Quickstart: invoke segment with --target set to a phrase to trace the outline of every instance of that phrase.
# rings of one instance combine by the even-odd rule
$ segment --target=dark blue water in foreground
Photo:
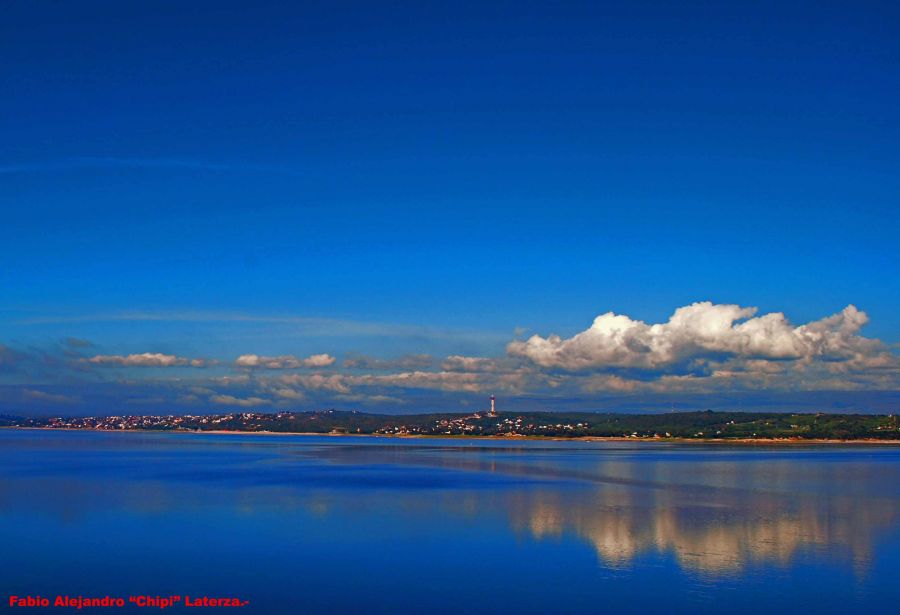
[[[641,443],[520,442],[323,437],[61,432],[0,430],[0,589],[4,609],[9,595],[180,595],[239,596],[251,601],[243,613],[468,613],[897,612],[900,591],[900,447],[849,446],[781,448]]]

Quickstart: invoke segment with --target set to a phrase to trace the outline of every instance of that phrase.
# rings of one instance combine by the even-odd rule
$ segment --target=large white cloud
[[[833,316],[794,327],[781,312],[756,316],[757,308],[707,302],[698,302],[676,310],[666,323],[650,324],[610,312],[597,317],[590,328],[565,340],[556,334],[545,337],[535,335],[525,341],[513,341],[507,347],[508,355],[527,359],[540,367],[579,370],[619,367],[624,368],[662,369],[693,359],[723,356],[772,360],[847,360],[884,355],[886,351],[881,342],[859,336],[858,332],[868,321],[867,315],[851,304]]]

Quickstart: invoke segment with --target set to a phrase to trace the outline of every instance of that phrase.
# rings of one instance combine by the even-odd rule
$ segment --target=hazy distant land
[[[437,413],[401,416],[326,410],[322,411],[265,413],[249,412],[208,415],[155,415],[54,418],[29,418],[0,415],[0,426],[6,427],[119,431],[237,432],[261,433],[348,434],[425,436],[522,437],[729,440],[787,440],[900,441],[900,422],[895,415],[870,415],[815,413],[801,414],[703,411],[658,414],[525,412],[521,413],[502,412],[493,416],[486,412],[468,413]]]

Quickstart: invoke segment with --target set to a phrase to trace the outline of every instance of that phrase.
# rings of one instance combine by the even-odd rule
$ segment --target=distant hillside
[[[891,440],[900,439],[900,423],[894,415],[749,413],[708,411],[656,414],[527,412],[523,413],[500,413],[494,417],[484,413],[465,414],[443,413],[397,416],[326,410],[328,411],[263,413],[249,412],[202,416],[123,416],[35,419],[0,418],[0,424],[52,428],[116,430],[281,432],[286,433],[337,433],[360,434],[581,437],[589,436],[600,437],[718,439],[868,439]]]

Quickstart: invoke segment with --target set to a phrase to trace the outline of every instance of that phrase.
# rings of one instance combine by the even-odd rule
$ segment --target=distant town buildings
[[[900,440],[900,423],[896,415],[778,414],[696,412],[648,415],[541,412],[505,413],[501,418],[496,408],[496,399],[492,394],[490,409],[467,414],[429,413],[406,415],[382,415],[330,410],[300,412],[284,411],[269,413],[246,411],[207,415],[118,415],[82,417],[29,418],[0,415],[0,427],[26,427],[115,431],[136,430],[159,431],[277,432],[288,433],[404,435],[415,436],[502,436],[576,437],[584,436],[638,439],[684,438],[701,439],[853,439]]]

